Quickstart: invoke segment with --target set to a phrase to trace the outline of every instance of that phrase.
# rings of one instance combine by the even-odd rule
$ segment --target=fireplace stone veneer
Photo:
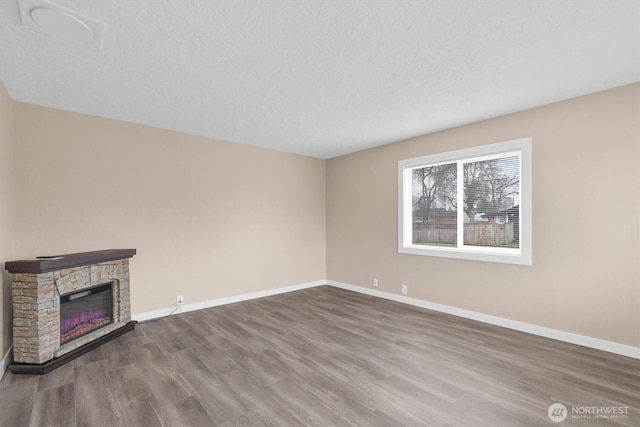
[[[14,364],[42,364],[67,355],[94,341],[99,340],[132,323],[130,306],[129,263],[128,259],[136,253],[135,249],[99,251],[9,262],[4,267],[13,274],[13,347]],[[113,323],[90,332],[74,340],[61,344],[60,335],[60,296],[107,283],[113,282],[112,292],[113,298]]]

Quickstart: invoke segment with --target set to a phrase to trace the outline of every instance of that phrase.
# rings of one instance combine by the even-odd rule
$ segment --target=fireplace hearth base
[[[137,321],[133,320],[125,325],[72,351],[61,356],[40,364],[20,363],[10,363],[8,368],[12,373],[17,374],[44,375],[61,366],[75,359],[107,342],[116,338],[129,331],[133,330]]]

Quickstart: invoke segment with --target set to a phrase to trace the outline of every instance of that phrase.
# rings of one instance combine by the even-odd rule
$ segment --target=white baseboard
[[[265,297],[310,288],[328,284],[324,279],[319,281],[311,282],[250,293],[189,304],[184,305],[178,308],[173,307],[132,315],[132,320],[142,321],[149,320],[166,316],[173,314],[183,313],[191,311],[223,305]]]
[[[13,346],[10,346],[9,348],[3,357],[0,361],[0,380],[2,380],[3,376],[7,369],[12,359],[12,355]]]
[[[457,316],[536,335],[596,349],[640,360],[640,348],[573,333],[563,331],[481,313],[399,295],[334,281],[328,280],[327,284],[335,287],[390,300]]]
[[[321,280],[301,284],[217,299],[184,305],[178,309],[172,307],[154,311],[136,314],[132,316],[133,320],[142,321],[149,320],[173,314],[181,313],[238,302],[250,300],[324,285],[328,285],[339,288],[440,312],[485,323],[549,338],[596,349],[640,360],[640,348],[568,332],[486,314],[431,302],[349,284],[330,280]]]

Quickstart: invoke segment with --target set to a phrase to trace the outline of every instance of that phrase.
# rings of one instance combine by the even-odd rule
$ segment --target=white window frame
[[[532,167],[531,138],[523,138],[514,140],[403,160],[398,162],[398,253],[408,254],[523,265],[532,265],[532,208],[531,204],[532,194]],[[464,210],[459,208],[457,214],[458,240],[457,247],[426,246],[413,244],[412,174],[413,170],[419,167],[434,166],[438,164],[486,160],[514,152],[520,152],[520,191],[519,248],[480,247],[463,244]],[[463,171],[459,164],[457,172],[458,197],[462,198],[463,184]]]

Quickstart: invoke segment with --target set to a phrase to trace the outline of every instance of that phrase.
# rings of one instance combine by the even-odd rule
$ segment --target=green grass
[[[486,247],[505,248],[513,248],[518,249],[519,247],[519,242],[511,242],[511,243],[499,245],[467,245],[470,246]]]
[[[447,247],[457,247],[457,244],[453,243],[437,243],[419,242],[415,242],[414,244],[426,246],[430,246]]]
[[[414,244],[424,246],[448,247],[457,247],[457,244],[453,243],[446,243],[426,242],[414,242]],[[473,246],[486,247],[484,246],[493,247],[508,248],[512,248],[519,249],[519,242],[512,242],[507,244],[501,245],[467,245],[469,246]]]

